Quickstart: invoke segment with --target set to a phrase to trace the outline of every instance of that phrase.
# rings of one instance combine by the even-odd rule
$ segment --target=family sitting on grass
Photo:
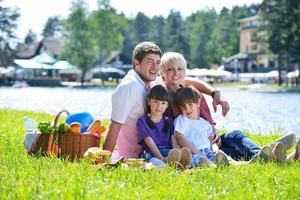
[[[212,166],[216,164],[233,164],[253,162],[257,160],[282,162],[294,159],[299,161],[300,145],[300,139],[296,145],[296,150],[286,159],[286,151],[294,145],[296,141],[295,134],[286,135],[269,145],[261,148],[240,131],[233,131],[219,136],[214,126],[215,125],[204,97],[200,92],[212,96],[214,111],[220,104],[222,108],[222,115],[226,116],[230,108],[228,102],[221,96],[220,92],[200,80],[185,78],[186,62],[181,54],[174,52],[169,52],[162,55],[160,48],[152,42],[142,42],[135,47],[132,59],[134,70],[129,71],[112,95],[112,109],[111,122],[103,148],[110,151],[114,151],[115,156],[130,158],[143,158],[159,168],[166,165],[177,166],[183,169],[198,166]],[[162,78],[156,78],[159,71]],[[117,143],[117,151],[113,150]]]

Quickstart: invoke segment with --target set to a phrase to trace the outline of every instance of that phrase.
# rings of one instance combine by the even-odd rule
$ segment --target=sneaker
[[[180,166],[182,170],[185,170],[188,166],[189,168],[190,163],[192,159],[192,154],[191,152],[188,148],[184,147],[181,150],[180,148],[181,157],[180,162]]]
[[[273,148],[274,148],[276,144],[280,142],[284,144],[287,150],[291,148],[296,142],[296,135],[294,134],[288,134],[286,135],[285,135],[278,139],[274,142],[270,144],[271,149],[273,150]]]
[[[272,158],[272,151],[270,147],[268,146],[264,146],[250,161],[250,163],[252,163],[258,160],[263,160],[261,161],[267,162],[271,160]]]
[[[171,167],[175,167],[176,168],[178,163],[180,162],[181,158],[181,151],[177,149],[172,149],[169,153],[167,157],[167,165]]]
[[[216,154],[216,162],[219,166],[220,164],[224,165],[229,165],[229,161],[225,153],[224,153],[220,151]]]
[[[286,159],[286,153],[287,149],[285,145],[281,142],[277,143],[274,147],[272,151],[273,157],[273,159],[277,162],[281,163],[285,161]]]

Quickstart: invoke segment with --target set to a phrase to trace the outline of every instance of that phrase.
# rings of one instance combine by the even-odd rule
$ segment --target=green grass
[[[8,110],[0,109],[0,199],[300,199],[300,163],[284,164],[280,165],[273,163],[264,164],[260,163],[235,167],[236,166],[220,167],[215,169],[201,168],[196,169],[193,173],[184,172],[180,172],[170,169],[159,170],[155,169],[144,172],[135,168],[124,169],[120,168],[99,170],[85,161],[77,162],[71,162],[62,160],[52,157],[32,157],[27,155],[23,146],[24,132],[23,123],[22,119],[24,115],[33,118],[37,121],[46,120],[53,120],[53,116],[46,114],[42,114],[24,111]],[[276,138],[280,137],[280,135],[273,134],[270,136],[256,136],[250,135],[253,139],[261,145],[266,144]],[[105,121],[106,127],[109,121]]]

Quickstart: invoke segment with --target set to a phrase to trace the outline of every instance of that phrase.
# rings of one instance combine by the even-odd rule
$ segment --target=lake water
[[[213,117],[217,123],[217,128],[232,130],[234,129],[247,130],[253,133],[263,133],[267,134],[278,129],[282,133],[293,132],[300,136],[300,93],[281,93],[271,92],[273,93],[259,92],[243,91],[236,88],[218,88],[230,103],[231,109],[229,113],[226,117],[222,117],[220,107],[217,113],[213,113]],[[0,87],[0,107],[5,108],[25,110],[55,114],[62,109],[66,109],[72,112],[88,111],[96,118],[110,118],[111,110],[111,94],[115,88],[90,88],[86,89],[70,88],[48,88],[34,87],[20,88]],[[207,97],[211,110],[213,110],[211,104],[211,98]]]

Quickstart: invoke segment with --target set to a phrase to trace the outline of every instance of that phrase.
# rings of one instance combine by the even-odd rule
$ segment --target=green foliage
[[[42,36],[43,35],[45,37],[61,37],[65,35],[65,31],[63,25],[63,21],[62,17],[58,16],[52,16],[54,17],[49,17],[47,21],[43,30]]]
[[[187,39],[183,33],[185,33],[183,23],[184,25],[180,12],[171,11],[166,20],[166,26],[165,33],[166,35],[165,40],[165,44],[167,48],[168,51],[174,51],[179,52],[186,56],[188,59],[189,55],[189,45]]]
[[[191,49],[191,60],[192,64],[196,67],[208,67],[210,63],[208,61],[209,54],[208,43],[211,39],[212,32],[215,25],[216,19],[216,14],[214,10],[210,10],[206,11],[199,11],[195,13],[192,19],[190,27],[192,27],[190,33],[189,37],[189,41]]]
[[[0,66],[4,66],[11,62],[16,53],[15,49],[18,43],[16,39],[17,39],[15,32],[17,28],[17,21],[20,16],[19,10],[15,8],[8,7],[4,7],[0,5],[0,55]],[[0,0],[1,4],[2,0]]]
[[[31,44],[37,41],[37,34],[36,34],[31,30],[30,29],[26,36],[24,40],[25,44]]]
[[[79,162],[71,162],[51,157],[32,157],[27,155],[23,146],[23,142],[25,131],[22,120],[24,115],[39,121],[46,121],[53,120],[55,116],[24,111],[6,110],[0,109],[0,184],[0,199],[298,199],[300,195],[299,187],[300,187],[300,163],[283,164],[267,163],[269,164],[257,163],[249,165],[221,167],[211,169],[205,168],[198,168],[191,172],[182,172],[167,168],[162,170],[153,169],[145,172],[135,168],[122,169],[124,168],[102,169],[100,170],[83,160]],[[254,140],[262,145],[266,144],[272,140],[279,137],[279,135],[273,135],[269,136],[251,136]],[[105,127],[108,125],[106,120]]]
[[[282,66],[286,66],[286,71],[290,71],[290,65],[296,63],[300,66],[300,28],[300,2],[296,0],[286,0],[270,1],[263,1],[261,8],[262,12],[261,13],[262,21],[266,23],[262,26],[267,30],[267,37],[266,41],[267,45],[272,52],[278,55],[279,65],[279,75],[281,72]],[[281,84],[281,80],[280,78],[279,84]],[[300,76],[297,78],[300,79]]]
[[[67,38],[66,43],[63,48],[62,57],[66,59],[78,67],[82,71],[81,82],[83,85],[86,72],[92,67],[92,61],[95,56],[95,53],[92,47],[93,47],[92,35],[90,29],[90,25],[88,21],[88,17],[86,5],[83,0],[74,0],[72,4],[71,12],[66,21],[65,25],[67,32]]]
[[[89,23],[90,23],[94,46],[96,50],[96,54],[98,59],[103,60],[107,58],[112,51],[121,50],[123,42],[123,37],[122,33],[124,33],[127,23],[126,18],[122,15],[117,15],[116,10],[111,7],[108,0],[102,0],[98,2],[98,10],[92,12],[89,18]]]

